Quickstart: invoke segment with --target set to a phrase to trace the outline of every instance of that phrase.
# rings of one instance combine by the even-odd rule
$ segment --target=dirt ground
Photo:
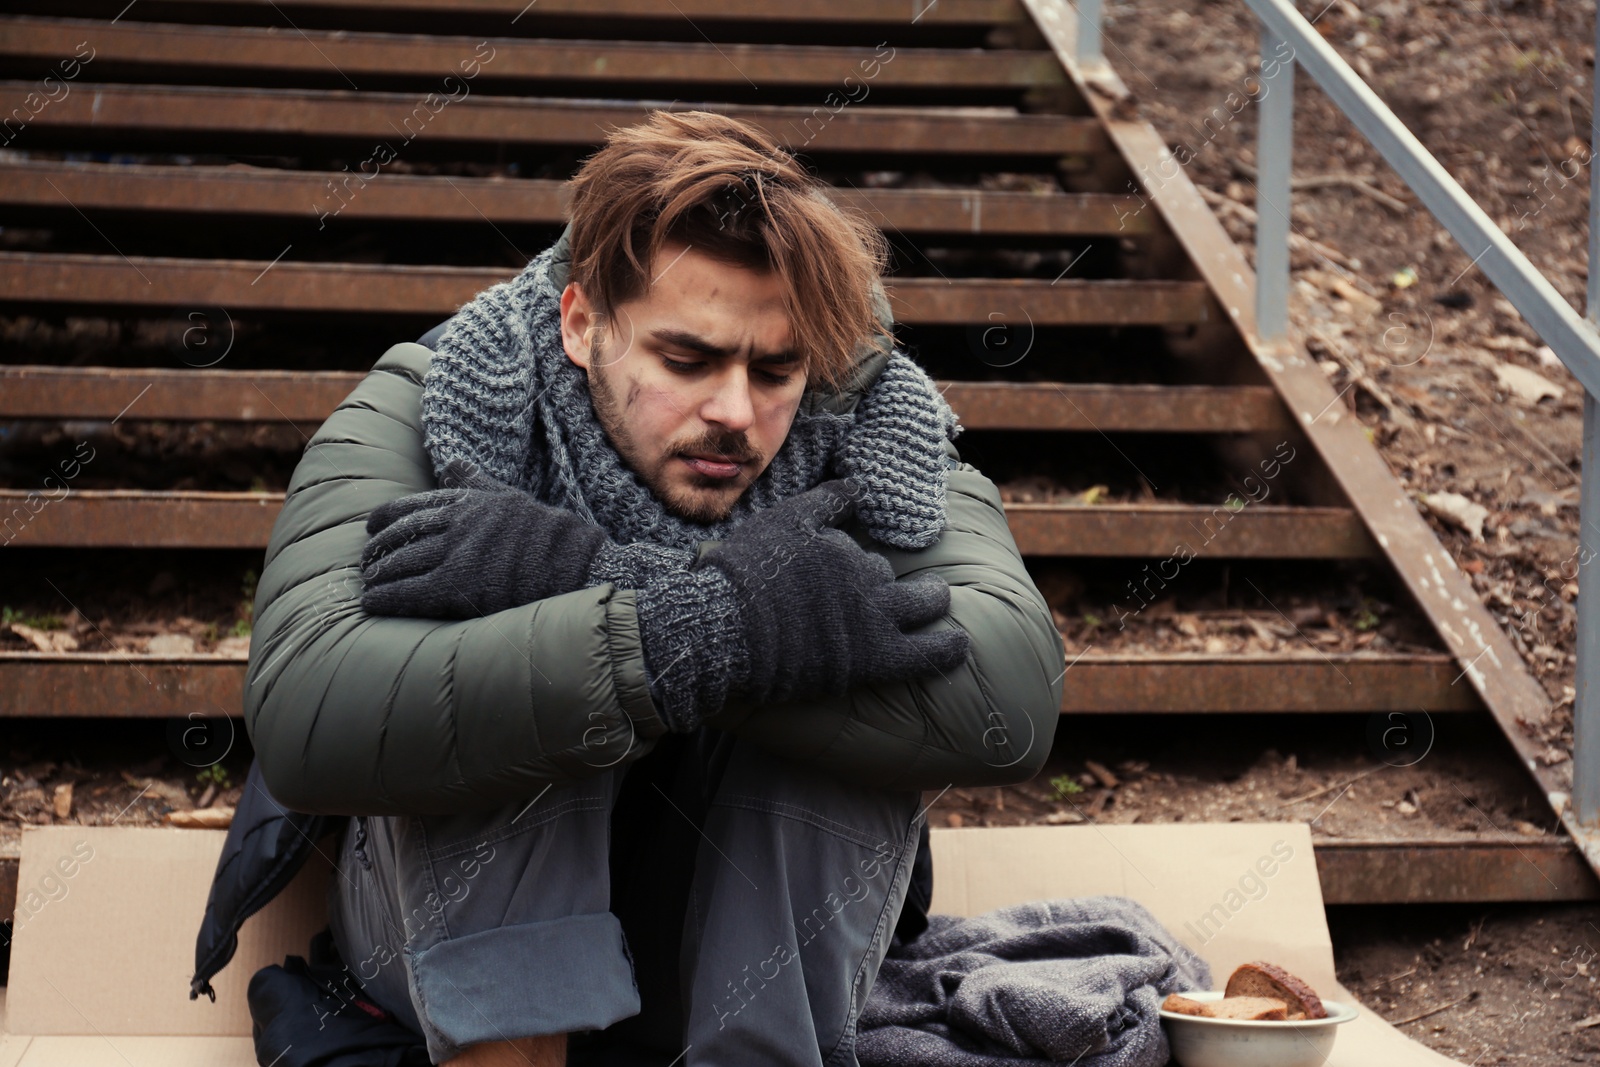
[[[1590,906],[1500,906],[1472,908],[1461,906],[1341,907],[1328,909],[1339,980],[1363,1002],[1412,1038],[1462,1063],[1477,1066],[1496,1064],[1547,1065],[1600,1062],[1600,1007],[1595,979],[1600,973],[1600,913]]]
[[[1571,752],[1581,397],[1580,386],[1473,264],[1477,249],[1463,251],[1301,70],[1296,83],[1295,177],[1309,184],[1294,194],[1293,323],[1411,495],[1460,493],[1468,507],[1423,510],[1558,707],[1539,737],[1556,762]],[[1535,0],[1318,0],[1300,8],[1574,307],[1584,309],[1595,5]],[[1341,980],[1393,1022],[1470,995],[1472,999],[1401,1028],[1463,1063],[1559,1063],[1600,1061],[1594,954],[1600,947],[1600,908],[1489,907],[1470,915],[1447,908],[1330,909]],[[1192,148],[1188,172],[1247,251],[1254,239],[1255,110],[1231,117],[1226,101],[1254,68],[1255,25],[1243,3],[1138,0],[1107,5],[1107,55],[1167,143]],[[1403,784],[1387,770],[1355,786],[1383,789]],[[1550,822],[1535,795],[1533,823]],[[1408,819],[1431,819],[1426,804]],[[1470,504],[1483,508],[1479,530]]]
[[[1511,759],[1492,719],[1481,713],[1415,719],[1410,751],[1397,744],[1383,750],[1371,728],[1380,715],[1260,716],[1238,715],[1140,715],[1136,732],[1123,716],[1070,716],[1059,723],[1051,756],[1035,779],[1017,786],[960,788],[926,794],[932,824],[947,826],[1161,822],[1297,821],[1310,823],[1314,838],[1540,838],[1555,832],[1555,819],[1525,773]]]
[[[1295,326],[1372,436],[1397,478],[1412,495],[1459,493],[1469,507],[1460,521],[1423,509],[1559,708],[1539,738],[1570,752],[1574,657],[1581,388],[1472,262],[1414,196],[1302,70],[1296,81],[1295,178],[1313,184],[1295,193],[1292,309]],[[1595,7],[1530,0],[1336,0],[1303,6],[1316,25],[1574,307],[1585,306],[1590,103]],[[1256,28],[1243,4],[1140,0],[1108,7],[1108,56],[1137,98],[1139,110],[1172,143],[1191,147],[1188,175],[1205,191],[1234,238],[1253,248],[1255,113],[1249,106],[1233,117],[1226,100],[1251,75]],[[1483,508],[1479,530],[1469,505]]]

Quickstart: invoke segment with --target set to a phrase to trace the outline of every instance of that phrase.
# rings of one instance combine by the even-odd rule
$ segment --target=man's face
[[[741,494],[767,466],[787,436],[805,387],[805,373],[793,349],[778,276],[718,261],[682,244],[668,244],[652,268],[653,283],[641,297],[618,305],[610,322],[604,322],[578,285],[569,283],[561,298],[562,337],[566,353],[575,364],[586,369],[597,418],[622,459],[675,515],[704,524],[725,518]]]

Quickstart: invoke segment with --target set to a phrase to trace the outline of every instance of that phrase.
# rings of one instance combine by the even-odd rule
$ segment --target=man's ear
[[[580,285],[574,282],[566,285],[560,298],[560,316],[563,347],[569,359],[578,367],[588,370],[591,357],[593,332],[600,328],[600,323]]]

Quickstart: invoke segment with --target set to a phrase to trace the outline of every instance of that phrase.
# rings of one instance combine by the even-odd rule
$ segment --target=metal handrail
[[[1288,342],[1289,253],[1294,68],[1301,64],[1381,155],[1579,381],[1584,391],[1580,512],[1572,811],[1584,831],[1600,830],[1600,687],[1588,684],[1600,667],[1600,580],[1586,564],[1600,552],[1600,330],[1600,165],[1600,125],[1592,127],[1595,154],[1590,161],[1589,260],[1586,318],[1579,315],[1422,144],[1288,0],[1243,0],[1261,22],[1261,55],[1283,56],[1282,44],[1292,49],[1287,60],[1275,60],[1271,75],[1263,63],[1257,159],[1256,318],[1259,340],[1270,344]],[[1077,0],[1077,60],[1082,64],[1105,64],[1101,50],[1101,0]],[[1600,77],[1595,78],[1593,116],[1600,118]],[[1600,22],[1597,18],[1597,51],[1600,55]]]

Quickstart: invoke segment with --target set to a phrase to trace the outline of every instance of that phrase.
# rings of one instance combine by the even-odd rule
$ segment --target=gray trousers
[[[369,997],[424,1037],[432,1063],[446,1062],[472,1043],[569,1032],[572,1062],[856,1067],[855,1028],[906,895],[923,817],[919,793],[854,786],[811,771],[716,730],[664,737],[653,752],[627,766],[487,812],[439,817],[351,817],[329,893],[330,926],[340,954]]]

